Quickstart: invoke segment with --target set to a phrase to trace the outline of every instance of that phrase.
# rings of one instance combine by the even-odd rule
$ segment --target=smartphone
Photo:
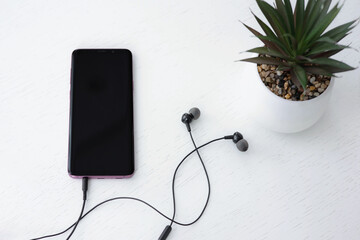
[[[121,178],[133,176],[134,170],[133,107],[132,64],[132,55],[130,51],[126,49],[78,49],[72,52],[71,77],[70,105],[69,147],[68,162],[68,171],[70,176],[76,178],[84,177],[97,178]]]

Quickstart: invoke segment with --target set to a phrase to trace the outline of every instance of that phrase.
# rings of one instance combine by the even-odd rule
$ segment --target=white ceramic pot
[[[262,125],[274,131],[285,133],[293,133],[305,130],[315,124],[321,117],[325,111],[329,102],[334,84],[334,78],[332,78],[328,87],[320,96],[306,101],[293,101],[284,99],[271,92],[263,83],[258,73],[256,65],[249,66],[246,70],[247,81],[246,84],[250,89],[247,94],[250,101],[248,103],[250,107],[249,110],[255,121],[259,122]]]

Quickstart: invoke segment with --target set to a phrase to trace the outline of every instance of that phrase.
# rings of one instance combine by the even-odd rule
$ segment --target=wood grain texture
[[[323,118],[314,127],[301,133],[288,135],[275,133],[262,128],[250,120],[244,108],[246,100],[241,93],[246,89],[247,77],[241,73],[251,65],[233,62],[242,57],[239,52],[260,44],[237,20],[256,26],[249,8],[259,13],[254,1],[217,0],[205,1],[129,1],[69,1],[2,1],[0,12],[0,214],[0,240],[27,239],[63,230],[77,218],[81,205],[81,181],[69,178],[66,171],[68,135],[70,58],[73,49],[89,47],[115,47],[132,49],[134,57],[136,172],[133,178],[125,180],[98,180],[90,182],[88,207],[104,199],[116,196],[136,196],[148,201],[171,215],[171,176],[178,162],[192,147],[184,126],[180,121],[180,115],[194,105],[202,109],[202,117],[193,124],[193,133],[199,144],[214,138],[240,131],[250,142],[250,150],[244,154],[238,152],[231,142],[219,142],[202,151],[212,182],[212,195],[208,209],[198,223],[188,228],[176,226],[168,239],[301,240],[356,240],[360,238],[360,133],[360,69],[341,74],[342,78],[337,80],[329,108]],[[73,239],[95,240],[100,239],[157,239],[167,222],[149,209],[135,202],[119,200],[101,208],[80,223]],[[178,220],[191,221],[201,211],[206,195],[206,183],[198,158],[192,157],[180,171],[177,182]],[[333,26],[359,17],[359,0],[347,0],[342,11]],[[359,66],[359,52],[349,50],[336,57],[354,66]],[[360,28],[356,27],[344,43],[351,43],[355,49],[360,50]]]

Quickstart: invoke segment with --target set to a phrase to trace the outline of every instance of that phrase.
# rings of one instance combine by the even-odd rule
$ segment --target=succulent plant
[[[274,7],[262,0],[256,0],[258,6],[270,25],[265,24],[260,18],[253,14],[265,34],[264,35],[244,23],[245,27],[264,43],[264,47],[259,47],[248,50],[247,52],[258,53],[258,57],[244,59],[240,60],[260,64],[268,64],[277,66],[277,70],[290,72],[292,81],[297,86],[299,90],[305,89],[308,81],[307,74],[314,74],[332,76],[336,73],[353,70],[354,68],[340,61],[330,58],[330,57],[349,47],[337,43],[348,35],[351,29],[355,27],[357,20],[352,21],[334,28],[326,32],[325,31],[337,15],[342,7],[337,3],[334,7],[330,8],[332,0],[308,0],[306,7],[303,0],[297,0],[294,11],[289,0],[275,0]]]

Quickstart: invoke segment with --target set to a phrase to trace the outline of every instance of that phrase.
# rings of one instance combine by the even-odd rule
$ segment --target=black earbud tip
[[[243,137],[241,133],[237,132],[236,131],[233,135],[233,141],[235,144],[241,140],[243,139]]]
[[[201,112],[200,112],[199,108],[193,107],[195,108],[191,108],[189,111],[189,115],[190,114],[192,115],[194,120],[197,120],[200,116]]]
[[[243,152],[247,151],[249,146],[247,141],[244,139],[239,140],[236,144],[236,145],[239,151]]]
[[[186,113],[182,115],[181,120],[183,123],[189,123],[191,120],[191,116],[190,118],[189,114]]]

